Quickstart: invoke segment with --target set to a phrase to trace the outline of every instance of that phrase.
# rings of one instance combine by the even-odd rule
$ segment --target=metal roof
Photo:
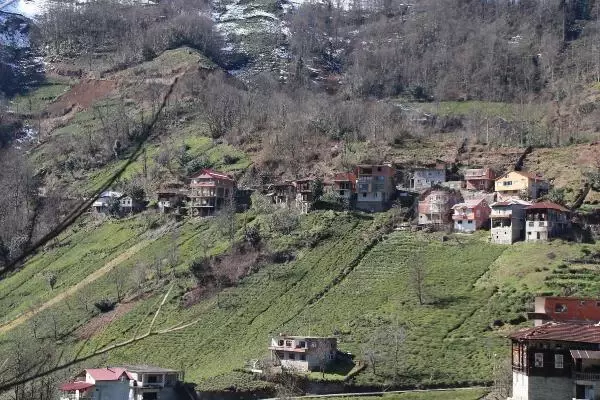
[[[571,350],[570,352],[572,357],[575,359],[587,359],[600,360],[600,351],[582,350]]]
[[[508,336],[514,340],[524,341],[531,340],[543,340],[587,343],[600,344],[600,325],[592,324],[560,323],[548,323],[543,325],[531,328],[521,329]]]
[[[543,201],[541,202],[535,203],[530,206],[526,208],[527,210],[546,209],[552,209],[558,211],[564,212],[568,212],[569,210],[563,206],[549,201]]]
[[[72,391],[89,389],[90,388],[94,386],[94,384],[83,381],[78,381],[74,382],[71,382],[62,384],[59,388],[62,391],[68,392]]]

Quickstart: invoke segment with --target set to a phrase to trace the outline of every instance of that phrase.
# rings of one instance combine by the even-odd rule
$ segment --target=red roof
[[[334,181],[343,182],[349,181],[354,182],[356,181],[356,175],[353,173],[337,173],[334,177]]]
[[[508,336],[514,340],[547,340],[588,343],[600,344],[600,325],[565,323],[549,323],[536,327],[522,329]]]
[[[217,179],[231,180],[231,181],[235,180],[232,177],[224,173],[212,170],[213,169],[204,169],[199,172],[191,176],[192,179],[201,177],[204,175]]]
[[[63,384],[60,386],[60,390],[63,391],[67,392],[79,390],[85,390],[90,388],[94,386],[93,384],[87,382],[81,381],[77,381],[75,382],[71,382]]]
[[[543,201],[541,202],[535,203],[525,209],[529,210],[552,209],[558,211],[564,212],[568,212],[570,211],[566,208],[558,204],[548,201]]]
[[[106,367],[108,368],[92,369],[86,369],[85,372],[89,374],[94,380],[99,381],[115,381],[120,379],[122,375],[126,375],[130,379],[134,379],[124,368],[116,367]]]

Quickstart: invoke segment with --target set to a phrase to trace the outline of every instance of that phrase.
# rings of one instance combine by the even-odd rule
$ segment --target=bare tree
[[[420,305],[426,304],[427,300],[427,287],[426,282],[427,272],[427,268],[426,264],[417,259],[418,260],[413,260],[410,266],[410,274],[411,272],[410,282],[415,293],[418,301]]]

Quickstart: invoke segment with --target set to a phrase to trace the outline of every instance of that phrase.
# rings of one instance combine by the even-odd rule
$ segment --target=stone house
[[[548,201],[535,203],[525,209],[526,219],[526,229],[525,240],[529,242],[540,241],[546,241],[552,238],[563,236],[570,232],[569,210],[562,206]]]
[[[454,222],[454,231],[458,232],[469,233],[475,232],[476,230],[480,229],[488,223],[491,211],[490,207],[485,199],[479,199],[475,200],[467,200],[461,203],[455,204],[452,208],[454,211],[452,218]]]
[[[299,179],[294,182],[295,191],[296,195],[296,206],[301,213],[308,213],[312,206],[313,202],[313,198],[315,179],[313,178],[302,178],[304,179]]]
[[[214,215],[216,211],[221,209],[230,201],[234,198],[236,183],[232,177],[224,173],[215,171],[210,169],[204,169],[190,178],[189,201],[190,215],[204,217]]]
[[[477,169],[466,169],[464,172],[464,177],[465,185],[467,190],[480,191],[493,191],[496,177],[495,171],[490,168],[479,168]]]
[[[363,165],[358,165],[356,171],[356,203],[355,207],[360,210],[370,212],[380,212],[388,209],[395,198],[396,191],[395,184],[395,178],[396,170],[389,164],[376,165],[368,164]]]
[[[129,367],[110,367],[85,370],[75,377],[74,381],[62,384],[59,388],[61,400],[103,400],[107,399],[114,400],[174,400],[178,398],[175,388],[180,381],[181,373],[174,370],[148,366],[133,366]]]
[[[495,190],[498,196],[498,201],[502,201],[512,199],[524,197],[534,200],[547,193],[550,187],[549,183],[540,176],[529,172],[519,171],[511,171],[498,178],[495,182]]]
[[[157,195],[157,205],[160,212],[165,213],[177,212],[183,209],[188,195],[188,191],[181,182],[170,182],[161,187],[156,193]]]
[[[453,206],[462,201],[462,199],[459,192],[441,189],[429,189],[419,196],[418,209],[418,225],[441,225],[452,223]]]
[[[329,365],[335,361],[337,356],[337,339],[333,337],[301,336],[290,336],[281,334],[272,338],[269,347],[271,354],[272,361],[283,368],[289,370],[297,372],[320,371],[326,371]]]
[[[509,199],[511,200],[493,203],[490,205],[491,209],[490,219],[491,221],[491,242],[498,244],[511,244],[524,238],[525,232],[525,209],[531,205],[529,202],[518,199]]]
[[[295,206],[296,196],[296,188],[293,182],[287,181],[280,182],[268,185],[267,190],[266,196],[271,197],[273,204],[274,204],[280,207],[289,208]]]
[[[409,184],[409,188],[418,191],[427,189],[436,186],[442,185],[442,183],[446,182],[446,168],[442,166],[438,166],[433,168],[418,168],[413,170],[410,179]]]
[[[596,323],[560,322],[550,322],[535,327],[522,329],[510,335],[511,343],[511,350],[513,387],[511,400],[562,400],[583,399],[596,400],[600,399],[600,327]]]

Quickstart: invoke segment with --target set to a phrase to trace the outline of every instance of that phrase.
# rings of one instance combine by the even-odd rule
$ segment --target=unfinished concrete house
[[[287,370],[298,372],[319,371],[326,371],[329,365],[334,362],[337,356],[337,339],[333,337],[297,336],[281,335],[272,338],[269,347],[271,353],[272,361],[276,364]]]
[[[529,202],[518,199],[511,199],[507,201],[497,202],[490,205],[491,209],[490,219],[491,227],[491,242],[499,244],[511,244],[524,238],[525,232],[525,209],[531,205]]]
[[[570,232],[569,210],[561,205],[546,201],[533,204],[525,209],[526,221],[525,236],[525,240],[529,242],[542,241],[546,241],[552,238],[562,237]]]
[[[357,166],[356,179],[356,208],[363,211],[372,212],[380,212],[386,210],[394,199],[396,191],[394,179],[396,170],[390,165],[385,164],[383,165],[361,165]]]

